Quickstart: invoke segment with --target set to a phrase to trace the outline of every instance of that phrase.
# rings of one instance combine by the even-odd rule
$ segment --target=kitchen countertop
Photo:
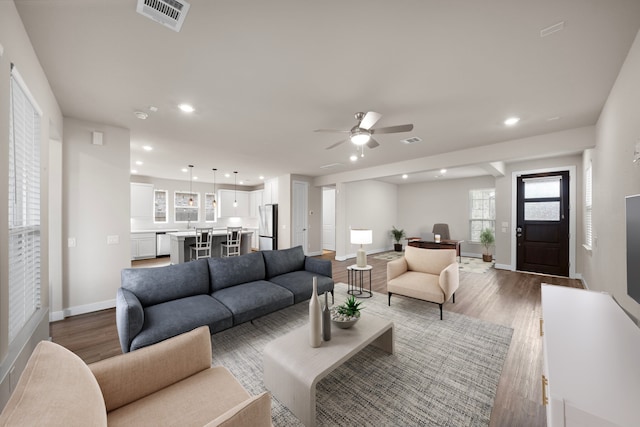
[[[165,233],[176,232],[179,230],[174,228],[175,229],[159,229],[139,230],[131,230],[130,232],[131,234],[144,233]]]
[[[195,230],[191,230],[187,231],[180,231],[169,233],[168,234],[178,237],[188,237],[195,236]],[[226,229],[214,229],[212,235],[217,236],[226,236],[227,234]],[[250,230],[243,229],[242,234],[243,234],[254,233],[252,232],[254,231]]]

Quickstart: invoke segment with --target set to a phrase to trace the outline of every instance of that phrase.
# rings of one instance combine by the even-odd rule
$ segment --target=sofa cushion
[[[212,294],[214,298],[218,300],[228,308],[233,314],[233,324],[237,325],[254,319],[264,315],[288,306],[294,304],[294,297],[292,293],[286,289],[270,282],[261,280],[238,285],[217,291]]]
[[[426,249],[407,246],[405,250],[405,255],[404,255],[409,270],[438,275],[449,265],[456,262],[456,251],[452,249]]]
[[[249,394],[225,367],[213,367],[189,377],[148,396],[108,413],[108,422],[110,426],[202,426],[226,412],[229,409],[251,398]]]
[[[123,269],[121,275],[121,286],[135,294],[145,308],[146,307],[181,298],[197,295],[205,295],[209,293],[209,279],[207,261],[202,259],[181,264],[151,268],[131,268]]]
[[[211,293],[234,285],[256,281],[265,279],[265,264],[262,254],[258,252],[254,252],[237,257],[219,258],[209,258],[208,261],[211,289]]]
[[[143,330],[131,340],[131,351],[135,350],[192,330],[200,326],[207,325],[212,334],[233,326],[233,317],[231,312],[221,303],[208,295],[199,295],[166,302],[145,308],[145,316]]]
[[[332,279],[328,277],[302,270],[288,273],[273,277],[269,280],[272,282],[287,289],[293,293],[295,303],[310,299],[312,291],[312,281],[314,276],[317,277],[318,285],[318,293],[322,294],[327,291],[330,292],[334,290],[334,283]]]
[[[61,346],[47,341],[41,341],[32,353],[13,393],[0,416],[0,425],[31,426],[107,426],[106,409],[98,383],[89,368],[78,356]]]
[[[294,271],[304,270],[305,256],[301,245],[292,248],[279,250],[262,251],[265,260],[266,272],[266,277],[268,281],[273,277]]]

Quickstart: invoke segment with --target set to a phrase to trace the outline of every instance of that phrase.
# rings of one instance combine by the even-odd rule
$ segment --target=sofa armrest
[[[445,302],[450,298],[457,289],[459,285],[459,265],[456,261],[446,267],[439,275],[439,284],[445,295]]]
[[[94,363],[89,366],[97,380],[103,395],[107,411],[111,411],[165,388],[201,371],[211,368],[212,355],[210,334],[208,326],[203,326],[196,329],[150,346]]]
[[[404,257],[396,260],[390,261],[387,264],[387,281],[391,280],[403,274],[408,271],[408,266],[406,261]]]
[[[247,426],[258,427],[272,427],[271,412],[271,396],[267,391],[261,394],[253,397],[237,405],[204,426],[207,427],[243,427]]]
[[[326,260],[309,257],[305,257],[305,270],[314,273],[328,277],[332,278],[332,265],[330,260]]]
[[[121,347],[123,353],[129,352],[131,342],[136,335],[141,332],[144,322],[144,311],[141,303],[134,293],[124,288],[118,288],[116,298],[116,317],[117,329]]]

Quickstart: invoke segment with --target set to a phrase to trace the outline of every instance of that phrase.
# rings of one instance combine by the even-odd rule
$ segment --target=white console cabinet
[[[156,258],[156,233],[132,233],[130,238],[131,246],[131,260],[141,259]]]
[[[547,405],[547,427],[631,427],[640,425],[640,330],[608,294],[579,289],[542,284],[542,310],[541,333],[543,337],[544,362],[542,384],[543,403]]]

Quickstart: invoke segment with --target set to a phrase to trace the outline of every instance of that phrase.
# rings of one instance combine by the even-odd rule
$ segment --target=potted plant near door
[[[394,226],[393,225],[391,232],[390,232],[395,242],[394,246],[394,250],[400,252],[402,251],[402,245],[401,241],[406,235],[405,231],[402,229],[398,229]]]
[[[485,251],[483,255],[483,262],[492,262],[492,255],[490,251],[490,247],[495,243],[495,239],[492,229],[486,228],[480,233],[480,240],[481,244],[485,247]]]

